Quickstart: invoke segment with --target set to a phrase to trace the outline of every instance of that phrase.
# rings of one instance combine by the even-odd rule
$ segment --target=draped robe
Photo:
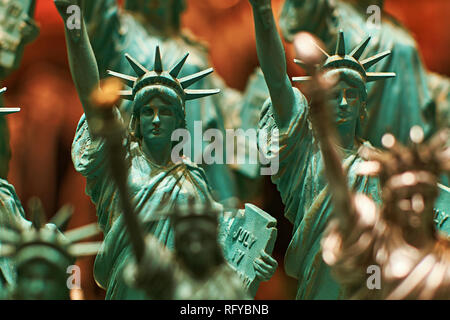
[[[98,223],[104,234],[104,241],[101,251],[97,256],[94,267],[94,277],[98,284],[107,290],[106,299],[145,299],[145,295],[142,291],[129,287],[124,281],[122,272],[127,263],[134,258],[129,241],[123,219],[118,190],[108,171],[104,139],[93,139],[90,134],[84,114],[78,126],[72,148],[72,157],[76,170],[87,178],[86,192],[91,198],[97,209]],[[134,141],[128,143],[128,158],[129,166],[128,185],[132,202],[135,207],[135,212],[143,223],[144,232],[153,234],[163,245],[170,249],[174,248],[174,235],[169,218],[156,217],[158,212],[180,202],[187,201],[190,194],[202,200],[210,197],[210,191],[207,184],[204,171],[185,158],[181,163],[170,164],[165,167],[154,164],[144,155],[138,142]]]
[[[285,216],[293,225],[293,236],[286,253],[285,260],[285,269],[287,274],[298,279],[297,299],[336,299],[340,297],[341,291],[340,287],[330,274],[330,269],[322,259],[320,241],[332,214],[331,196],[328,190],[321,153],[312,131],[308,118],[308,107],[307,100],[299,90],[294,87],[295,102],[298,112],[294,112],[289,124],[286,128],[279,128],[273,117],[273,112],[270,100],[264,105],[259,127],[267,133],[267,140],[259,147],[269,157],[279,156],[279,170],[271,179],[277,186],[285,206]],[[343,164],[347,170],[349,187],[353,190],[370,195],[375,201],[380,202],[378,179],[355,175],[356,168],[363,160],[356,149],[352,150],[340,149],[344,156]],[[274,142],[277,137],[273,136],[274,129],[279,129],[279,148]]]

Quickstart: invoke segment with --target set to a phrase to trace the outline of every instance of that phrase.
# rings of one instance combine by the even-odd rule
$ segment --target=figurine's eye
[[[159,110],[159,114],[161,115],[168,116],[172,116],[173,114],[172,110],[169,108],[163,108]]]
[[[348,89],[346,92],[346,97],[349,99],[353,99],[357,98],[357,91],[354,89]]]
[[[146,107],[148,108],[144,108],[142,112],[143,115],[146,116],[153,116],[154,114],[154,110],[152,108]]]

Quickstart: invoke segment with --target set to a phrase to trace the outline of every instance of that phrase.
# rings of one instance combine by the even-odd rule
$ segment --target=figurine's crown
[[[125,56],[137,76],[127,75],[108,70],[108,74],[124,81],[131,90],[120,91],[121,98],[133,101],[138,91],[147,86],[158,85],[168,87],[174,90],[183,102],[201,98],[219,93],[221,89],[192,90],[187,89],[200,80],[213,72],[213,67],[200,72],[178,79],[178,77],[190,53],[186,53],[169,71],[164,71],[159,46],[156,47],[154,66],[152,71],[147,69],[127,53]]]
[[[63,234],[58,230],[66,225],[72,214],[73,210],[71,206],[65,206],[61,208],[48,225],[44,227],[45,214],[39,199],[33,198],[30,202],[30,209],[33,215],[32,226],[30,227],[18,223],[9,225],[0,230],[0,242],[2,245],[0,248],[0,257],[13,257],[21,261],[16,261],[17,265],[34,258],[47,259],[54,263],[66,264],[76,258],[95,254],[100,250],[101,242],[88,242],[78,243],[81,241],[98,234],[100,231],[96,223],[75,229],[69,231]],[[45,253],[57,251],[59,257],[63,257],[67,258],[63,260],[58,259],[52,254],[49,255]]]
[[[359,60],[366,48],[371,38],[370,35],[363,41],[351,52],[347,54],[344,36],[342,29],[339,33],[335,53],[334,55],[330,55],[323,49],[313,41],[313,43],[320,51],[325,56],[326,60],[322,66],[319,67],[323,70],[330,69],[348,68],[357,71],[362,77],[366,83],[369,82],[395,77],[397,74],[390,72],[367,72],[367,69],[374,65],[392,53],[388,50],[368,58],[361,61]],[[294,77],[291,79],[295,82],[303,82],[308,81],[312,78],[309,76],[305,76],[301,77]],[[294,59],[295,63],[304,68],[306,68],[305,63],[298,59]]]
[[[427,185],[435,188],[439,175],[443,172],[450,172],[450,166],[449,129],[443,130],[437,133],[427,142],[423,142],[424,136],[423,130],[418,126],[414,126],[410,131],[410,136],[412,143],[412,147],[407,147],[398,142],[392,134],[385,134],[382,139],[382,144],[388,150],[382,152],[367,148],[363,152],[363,156],[370,161],[361,164],[358,174],[367,175],[379,175],[383,185],[393,189],[414,186],[418,184]]]

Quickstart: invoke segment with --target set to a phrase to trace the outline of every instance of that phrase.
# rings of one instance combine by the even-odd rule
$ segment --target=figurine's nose
[[[347,100],[345,96],[342,96],[342,98],[339,104],[339,105],[341,108],[345,108],[349,105],[348,104]]]
[[[160,122],[159,111],[157,110],[156,109],[155,113],[152,123],[155,124],[160,124]]]

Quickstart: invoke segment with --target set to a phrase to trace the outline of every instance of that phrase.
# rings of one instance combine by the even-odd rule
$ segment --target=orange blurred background
[[[23,107],[21,113],[8,118],[11,134],[12,159],[10,165],[9,181],[14,185],[24,206],[33,195],[41,198],[49,218],[66,202],[75,206],[75,213],[68,228],[76,227],[96,221],[95,209],[84,191],[85,179],[75,172],[71,160],[70,149],[76,126],[82,111],[69,71],[62,23],[51,0],[37,0],[36,18],[41,28],[40,36],[35,42],[27,47],[21,68],[9,77],[5,84],[8,88],[6,104]],[[209,45],[212,64],[229,86],[240,90],[244,90],[248,77],[258,64],[255,45],[252,14],[248,0],[188,0],[188,9],[183,18],[183,26]],[[450,0],[386,0],[385,9],[411,30],[417,41],[426,66],[431,70],[450,76],[450,32],[450,18]],[[296,280],[286,277],[283,268],[283,256],[291,236],[291,227],[283,215],[283,209],[280,198],[270,180],[266,180],[264,192],[255,202],[278,219],[279,235],[274,255],[281,264],[272,280],[261,285],[257,299],[291,299],[295,298]],[[104,291],[97,287],[92,276],[92,258],[86,258],[78,262],[82,269],[82,285],[85,299],[103,299]],[[281,8],[283,0],[272,0],[277,17]],[[293,57],[292,47],[286,44],[287,56]],[[289,65],[290,73],[298,72],[294,65]]]

